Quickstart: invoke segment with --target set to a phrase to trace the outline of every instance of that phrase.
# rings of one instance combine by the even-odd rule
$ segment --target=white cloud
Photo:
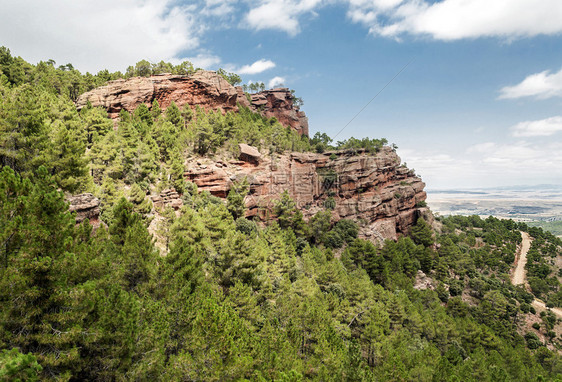
[[[543,182],[547,179],[560,179],[562,175],[562,142],[553,141],[549,142],[533,142],[519,141],[517,142],[484,142],[470,146],[464,151],[439,152],[434,150],[421,148],[403,149],[398,150],[403,160],[407,161],[409,167],[414,168],[431,189],[466,187],[489,187],[510,184],[528,184]]]
[[[258,74],[275,67],[277,65],[273,61],[269,60],[261,59],[249,65],[245,65],[238,69],[233,70],[239,74]]]
[[[499,99],[513,99],[525,97],[535,97],[540,99],[544,99],[554,97],[562,97],[562,68],[559,72],[551,74],[549,71],[545,71],[530,75],[517,85],[504,87],[500,91]]]
[[[477,159],[476,164],[481,167],[481,171],[489,176],[501,176],[507,174],[525,176],[525,174],[531,174],[535,176],[541,173],[548,175],[559,173],[562,165],[562,156],[560,152],[561,144],[556,142],[544,144],[534,144],[524,141],[512,143],[494,143],[490,142],[472,146],[467,149],[467,154],[472,154]]]
[[[405,161],[410,169],[415,169],[415,171],[430,188],[448,188],[454,186],[463,186],[472,179],[477,178],[478,174],[472,162],[466,158],[460,157],[454,157],[453,155],[432,150],[426,150],[418,148],[411,149],[401,148],[397,150],[403,161]]]
[[[283,77],[277,76],[273,78],[268,82],[268,88],[272,89],[273,88],[277,87],[284,84],[285,82],[285,78]]]
[[[81,1],[41,0],[2,1],[2,12],[0,12],[0,33],[2,44],[10,48],[13,54],[22,56],[33,63],[51,58],[59,64],[71,63],[80,70],[96,72],[105,68],[112,70],[122,70],[142,59],[153,61],[181,61],[181,53],[198,47],[200,34],[204,28],[194,17],[196,6],[175,5],[174,0],[124,0],[117,2],[111,0]]]
[[[192,63],[195,68],[212,69],[217,69],[221,62],[221,60],[218,56],[208,53],[201,53],[196,56],[187,59]]]
[[[205,6],[202,11],[203,14],[218,17],[225,17],[232,14],[235,10],[234,6],[237,2],[234,0],[205,0]]]
[[[555,116],[547,119],[531,121],[527,121],[521,122],[511,128],[513,136],[518,137],[529,137],[546,136],[550,136],[562,130],[562,116]]]
[[[300,31],[300,27],[299,18],[306,14],[315,16],[314,9],[322,5],[323,0],[261,0],[257,7],[250,9],[245,19],[250,28],[257,30],[271,29],[284,31],[291,36],[297,35]]]
[[[352,21],[361,23],[367,26],[372,34],[398,38],[401,34],[426,35],[439,40],[455,40],[468,38],[497,37],[509,39],[541,35],[554,35],[562,32],[562,2],[558,0],[445,0],[437,2],[422,0],[347,0],[350,6],[348,16]]]

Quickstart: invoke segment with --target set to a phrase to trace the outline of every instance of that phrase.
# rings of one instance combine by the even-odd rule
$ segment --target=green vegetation
[[[352,150],[354,151],[363,150],[370,153],[377,153],[382,147],[389,142],[384,138],[380,139],[373,139],[367,138],[359,139],[352,137],[346,140],[338,141],[336,145],[331,145],[333,140],[327,134],[323,133],[317,132],[309,142],[316,152],[321,153],[328,150]]]
[[[551,232],[554,236],[562,237],[562,221],[558,220],[556,221],[539,221],[527,222],[526,224],[531,227],[539,227],[546,231],[547,231]]]
[[[0,92],[0,317],[0,380],[133,380],[178,381],[185,380],[330,381],[392,380],[397,381],[523,381],[560,380],[562,363],[558,352],[562,344],[554,331],[558,321],[550,311],[540,313],[541,325],[522,333],[519,324],[533,313],[533,295],[509,283],[508,273],[523,229],[535,238],[528,267],[533,293],[559,307],[559,285],[554,282],[557,270],[551,260],[560,253],[561,240],[540,229],[492,218],[454,217],[440,220],[441,232],[434,232],[430,224],[419,218],[410,236],[376,245],[360,238],[358,221],[332,219],[332,199],[307,222],[286,191],[272,208],[276,218],[266,225],[244,218],[248,181],[239,179],[224,202],[183,180],[184,160],[189,155],[237,154],[239,141],[252,144],[274,155],[285,150],[317,150],[323,139],[308,141],[275,121],[247,111],[222,114],[172,105],[163,112],[157,104],[140,106],[132,113],[123,112],[116,130],[104,111],[88,106],[77,113],[72,102],[72,75],[76,75],[79,92],[90,83],[70,67],[56,68],[51,64],[30,65],[2,50]],[[90,190],[101,197],[103,225],[94,232],[87,221],[77,226],[62,193]],[[165,241],[166,257],[157,250],[148,226],[157,220],[146,191],[171,187],[183,193],[184,207],[176,214],[172,209],[159,210],[156,231]],[[385,140],[348,140],[339,147],[377,152]],[[421,269],[435,287],[421,290],[414,287]],[[152,66],[140,65],[130,73],[147,75]],[[91,84],[109,79],[99,74]]]
[[[559,355],[546,349],[533,332],[521,337],[515,328],[532,296],[504,281],[519,236],[517,223],[489,218],[444,218],[442,234],[434,238],[428,225],[420,219],[414,230],[414,240],[406,237],[379,247],[357,238],[358,227],[354,222],[342,220],[333,225],[328,212],[320,211],[307,226],[289,198],[279,201],[279,222],[260,228],[247,219],[231,217],[240,212],[204,194],[193,194],[193,207],[186,205],[179,216],[170,215],[169,254],[161,259],[135,206],[124,199],[117,200],[108,230],[102,227],[94,234],[87,222],[76,227],[52,178],[42,166],[36,176],[23,179],[8,167],[0,173],[2,262],[0,270],[0,342],[14,366],[9,372],[39,373],[41,380],[57,379],[219,380],[240,378],[274,380],[286,378],[324,380],[434,380],[443,376],[473,380],[519,380],[554,379],[562,370]],[[413,281],[419,268],[440,280],[436,291],[413,289]],[[545,327],[552,328],[556,320],[545,313],[543,320]],[[345,246],[340,258],[335,258],[331,248]],[[471,296],[471,304],[459,298],[465,293]],[[548,342],[559,347],[558,338],[550,338]],[[433,239],[441,245],[435,251]],[[244,194],[243,183],[237,191]]]

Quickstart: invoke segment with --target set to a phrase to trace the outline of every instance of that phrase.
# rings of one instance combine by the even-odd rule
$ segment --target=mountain
[[[305,120],[292,91],[282,88],[249,95],[232,85],[240,79],[234,73],[198,71],[191,65],[140,62],[123,73],[82,74],[69,65],[56,68],[51,61],[32,65],[0,47],[0,343],[0,380],[80,381],[84,380],[319,381],[559,381],[562,370],[561,288],[562,241],[548,232],[506,219],[453,216],[434,218],[425,205],[424,182],[404,165],[385,139],[351,138],[333,145],[326,133],[307,137]]]
[[[329,197],[333,202],[333,220],[362,218],[366,221],[361,230],[361,235],[375,240],[396,239],[398,234],[406,235],[418,216],[429,215],[426,209],[418,207],[425,202],[424,183],[406,168],[401,166],[401,160],[391,148],[385,147],[375,154],[359,150],[336,151],[319,154],[294,152],[275,155],[260,154],[258,148],[247,147],[256,152],[255,158],[241,152],[241,157],[247,160],[213,161],[187,158],[185,178],[198,186],[200,191],[207,190],[214,196],[226,198],[236,179],[248,179],[250,186],[249,193],[246,199],[247,217],[263,216],[265,210],[272,211],[273,203],[286,190],[295,201],[307,220],[322,209]],[[197,109],[239,112],[239,108],[247,108],[268,118],[273,118],[302,135],[308,134],[308,124],[305,114],[293,105],[291,92],[287,89],[266,90],[246,97],[241,87],[234,87],[216,72],[199,71],[189,76],[163,75],[116,80],[81,95],[76,102],[78,110],[87,107],[104,107],[111,118],[118,119],[122,110],[133,112],[143,103],[150,109],[155,101],[163,111],[173,103],[182,109],[186,106]]]

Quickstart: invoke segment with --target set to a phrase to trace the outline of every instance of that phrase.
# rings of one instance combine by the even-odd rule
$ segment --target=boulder
[[[240,153],[239,158],[242,161],[256,164],[260,164],[259,163],[261,156],[260,152],[255,147],[245,144],[239,144]]]

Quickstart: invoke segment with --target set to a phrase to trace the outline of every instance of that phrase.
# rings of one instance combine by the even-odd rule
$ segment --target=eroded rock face
[[[83,194],[75,195],[68,198],[70,212],[76,212],[76,216],[75,219],[77,224],[82,223],[85,219],[89,219],[89,223],[95,227],[95,228],[99,227],[100,223],[99,217],[100,211],[100,203],[99,199],[95,197],[90,193],[85,193]]]
[[[241,87],[235,87],[231,85],[221,76],[215,72],[201,70],[189,76],[165,74],[148,77],[136,77],[111,81],[107,85],[92,90],[81,95],[76,102],[77,108],[82,109],[89,101],[94,107],[101,106],[108,110],[110,118],[118,118],[120,110],[124,109],[130,112],[134,111],[140,104],[145,103],[150,109],[153,101],[157,100],[161,108],[166,109],[173,101],[180,108],[187,104],[192,107],[199,106],[207,110],[237,111],[239,104],[267,117],[276,117],[285,127],[290,126],[301,134],[308,134],[308,120],[305,114],[293,104],[293,97],[290,91],[284,88],[264,91],[251,96],[251,103],[247,98]]]
[[[292,94],[288,88],[276,88],[278,89],[267,90],[251,95],[251,104],[257,109],[262,111],[263,115],[269,118],[274,117],[278,119],[284,126],[290,126],[302,135],[308,135],[308,119],[303,112],[294,107]]]
[[[151,200],[152,200],[154,207],[170,207],[176,210],[180,209],[183,205],[183,202],[180,196],[175,189],[165,189],[158,195],[151,196]]]
[[[348,151],[328,152],[323,154],[305,153],[294,153],[268,158],[262,158],[259,164],[243,161],[233,161],[226,163],[197,164],[195,160],[189,161],[186,179],[196,183],[200,191],[205,190],[218,197],[226,197],[233,182],[246,178],[250,186],[250,192],[245,201],[248,209],[247,216],[267,219],[270,215],[275,202],[286,189],[306,217],[309,218],[324,207],[326,200],[331,197],[336,201],[333,213],[333,220],[348,219],[362,221],[361,236],[374,241],[386,239],[396,239],[398,235],[407,233],[418,217],[428,211],[415,205],[426,200],[425,184],[407,168],[400,165],[400,159],[391,148],[385,147],[376,155]]]

